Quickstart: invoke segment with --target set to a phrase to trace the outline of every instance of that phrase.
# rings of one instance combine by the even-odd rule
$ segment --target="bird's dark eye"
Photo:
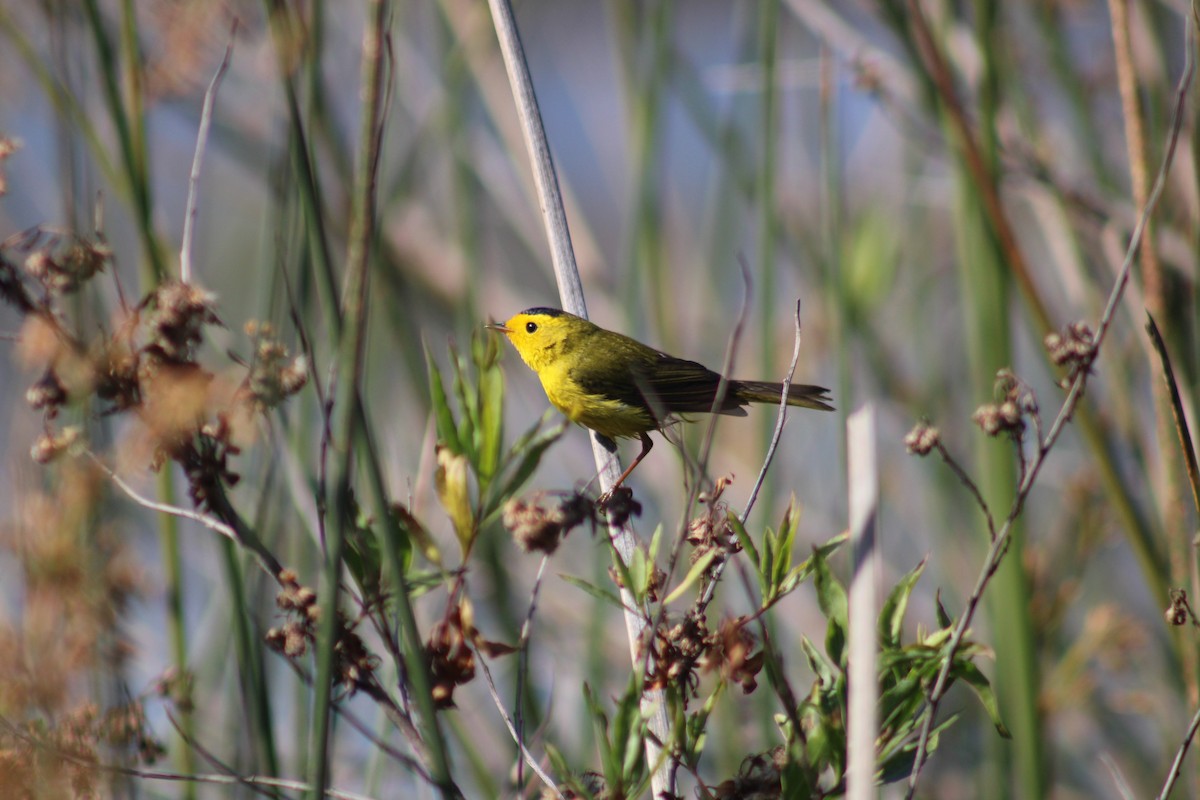
[[[528,334],[532,334],[536,332],[538,328],[537,324],[533,322],[528,322],[525,327]]]

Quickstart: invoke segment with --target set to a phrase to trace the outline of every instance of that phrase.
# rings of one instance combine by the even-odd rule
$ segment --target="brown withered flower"
[[[702,492],[697,499],[704,508],[689,524],[686,534],[686,540],[693,548],[689,563],[694,564],[714,550],[717,554],[711,562],[705,576],[706,582],[728,557],[741,551],[741,546],[729,522],[728,516],[729,512],[728,504],[721,500],[722,493],[732,482],[732,477],[722,477],[717,479],[712,492]]]
[[[672,684],[682,688],[685,697],[694,694],[698,685],[696,666],[709,647],[709,633],[703,613],[691,609],[681,617],[665,618],[655,632],[652,657],[653,673],[647,680],[648,688],[663,689]]]
[[[168,361],[188,361],[192,359],[194,347],[202,340],[203,326],[210,324],[221,324],[215,312],[215,296],[195,285],[167,280],[142,302],[152,309],[145,328],[146,336],[145,352],[158,354]]]
[[[426,647],[426,657],[433,683],[432,696],[437,708],[449,708],[454,706],[453,693],[456,688],[471,681],[475,675],[474,654],[468,644],[471,635],[469,621],[464,625],[463,603],[449,609],[445,617],[434,626]]]
[[[1048,333],[1044,339],[1044,344],[1052,361],[1057,365],[1066,367],[1068,371],[1060,383],[1063,388],[1067,388],[1079,372],[1089,369],[1097,354],[1094,334],[1086,323],[1078,321],[1066,326],[1062,331]]]
[[[539,551],[549,555],[555,551],[563,538],[574,528],[586,521],[595,521],[591,503],[584,495],[573,493],[565,495],[548,491],[535,491],[519,498],[512,498],[505,504],[502,517],[504,526],[513,536],[517,544],[526,552]]]
[[[261,413],[277,407],[287,398],[301,390],[308,382],[308,362],[303,355],[293,357],[285,346],[275,338],[275,331],[270,324],[251,321],[246,324],[245,331],[255,342],[254,359],[239,395],[256,411]]]
[[[278,576],[280,587],[275,603],[288,618],[284,625],[270,628],[265,638],[269,647],[291,659],[302,657],[316,641],[321,614],[316,593],[311,589],[300,584],[297,574],[293,570],[283,569]],[[335,680],[351,694],[365,684],[372,682],[379,663],[379,658],[371,653],[354,629],[356,624],[339,612],[334,652],[335,656],[334,670]]]
[[[711,638],[704,664],[706,670],[718,670],[724,679],[740,685],[746,694],[753,692],[757,685],[756,679],[763,666],[764,655],[761,649],[755,652],[756,640],[747,627],[748,617],[742,616],[735,619],[725,619],[720,625],[716,634]]]

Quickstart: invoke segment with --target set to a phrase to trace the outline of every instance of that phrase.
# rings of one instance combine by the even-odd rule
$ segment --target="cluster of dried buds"
[[[438,708],[454,707],[453,694],[457,687],[470,682],[475,677],[475,663],[473,647],[492,657],[511,654],[517,649],[509,645],[484,639],[474,624],[473,605],[464,597],[449,607],[443,619],[434,626],[424,652],[432,680],[432,698]]]
[[[101,413],[134,412],[143,424],[150,466],[156,470],[169,460],[179,461],[187,474],[194,503],[208,506],[219,490],[238,481],[228,462],[253,415],[273,408],[306,385],[308,366],[304,357],[292,358],[268,325],[251,325],[247,331],[256,346],[248,374],[236,391],[216,379],[196,358],[206,326],[219,325],[214,295],[192,284],[167,280],[146,296],[113,330],[89,342],[72,331],[60,312],[63,297],[74,292],[109,265],[112,255],[106,243],[44,228],[33,228],[0,243],[0,298],[25,316],[19,348],[27,363],[37,366],[41,374],[25,393],[28,405],[44,414],[44,430],[32,447],[31,456],[43,464],[66,452],[81,437],[78,427],[55,428],[54,422],[68,402],[81,403],[94,396],[101,402]]]
[[[1085,322],[1074,322],[1065,327],[1061,332],[1053,332],[1044,337],[1044,344],[1053,363],[1067,368],[1067,373],[1059,383],[1062,388],[1068,388],[1077,375],[1088,370],[1096,357],[1097,349],[1094,334]]]
[[[915,455],[922,456],[928,455],[931,451],[940,445],[940,430],[923,421],[917,423],[905,437],[904,443],[908,452]]]
[[[685,539],[693,547],[689,563],[694,564],[711,553],[715,553],[702,579],[705,584],[713,580],[726,560],[740,551],[741,547],[729,521],[729,506],[721,498],[724,491],[732,482],[732,477],[719,477],[711,492],[702,492],[696,500],[704,508],[689,524]]]
[[[594,526],[596,521],[594,505],[590,499],[578,492],[564,493],[538,490],[519,498],[512,498],[505,504],[502,517],[504,526],[512,535],[517,544],[526,552],[537,551],[551,555],[570,531],[585,522],[590,522]]]
[[[277,606],[289,617],[283,626],[269,629],[265,638],[268,646],[289,658],[296,659],[305,655],[316,642],[320,611],[316,594],[312,589],[301,585],[295,572],[285,568],[278,577],[281,588],[277,596]],[[371,654],[349,620],[339,613],[337,640],[334,646],[335,661],[334,672],[337,682],[351,693],[364,684],[372,681],[379,664],[378,656]]]
[[[1017,379],[1009,369],[1002,369],[997,373],[996,386],[996,395],[1001,398],[998,402],[981,405],[971,417],[988,436],[1004,434],[1019,440],[1025,429],[1025,415],[1033,416],[1038,414],[1038,407],[1032,391]]]
[[[715,632],[709,629],[703,612],[693,608],[681,617],[665,619],[656,631],[651,655],[653,671],[646,685],[651,689],[661,689],[673,685],[684,689],[684,699],[695,694],[699,681],[699,671],[719,672],[726,681],[740,685],[745,693],[753,692],[757,685],[757,676],[763,665],[763,654],[754,637],[747,629],[748,617],[724,620]]]

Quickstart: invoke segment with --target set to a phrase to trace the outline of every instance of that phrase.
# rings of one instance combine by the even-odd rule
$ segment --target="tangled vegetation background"
[[[1189,600],[1198,597],[1195,405],[1200,375],[1195,7],[1185,2],[819,2],[518,2],[515,12],[557,167],[592,319],[668,351],[750,378],[782,380],[794,347],[796,299],[803,301],[797,380],[831,387],[838,415],[791,414],[754,506],[747,508],[777,420],[768,406],[739,419],[676,427],[632,477],[633,498],[600,511],[587,435],[550,414],[536,378],[482,325],[527,307],[559,304],[525,148],[489,5],[471,0],[341,3],[0,0],[0,446],[0,789],[9,797],[448,796],[640,797],[656,789],[698,797],[837,796],[847,789],[847,519],[846,415],[869,401],[878,413],[880,583],[877,776],[887,796],[1133,797],[1200,794],[1196,757],[1177,759],[1200,703],[1200,649]],[[630,524],[644,545],[625,562],[612,557],[608,526]],[[626,616],[646,627],[631,659]]]

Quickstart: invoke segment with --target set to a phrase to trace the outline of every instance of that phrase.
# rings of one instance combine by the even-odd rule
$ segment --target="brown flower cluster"
[[[753,692],[757,685],[757,676],[763,665],[763,652],[755,649],[757,642],[747,628],[748,617],[724,620],[715,631],[709,631],[704,613],[692,608],[681,617],[666,620],[657,628],[652,654],[653,675],[646,681],[649,689],[661,689],[674,684],[684,690],[684,697],[695,695],[699,681],[698,671],[718,671],[725,680],[740,685],[745,693]]]
[[[715,554],[705,572],[703,579],[704,586],[711,581],[728,558],[741,551],[741,547],[729,521],[729,506],[721,498],[724,491],[732,482],[732,478],[722,476],[716,480],[713,491],[701,493],[697,499],[703,509],[689,524],[685,539],[693,547],[689,563],[694,564],[711,552]]]
[[[505,505],[503,511],[503,524],[520,547],[527,552],[536,551],[551,555],[570,531],[585,522],[595,523],[594,506],[590,499],[579,493],[561,493],[539,490],[518,498],[512,498]]]
[[[17,352],[40,375],[25,393],[29,406],[43,413],[44,429],[30,451],[35,460],[44,464],[70,450],[81,437],[77,427],[56,428],[53,424],[67,404],[84,404],[94,397],[102,414],[133,412],[140,425],[124,444],[126,451],[156,470],[169,460],[178,461],[187,475],[194,504],[209,508],[217,494],[238,480],[228,461],[250,435],[254,415],[275,407],[307,383],[306,359],[291,358],[268,325],[251,325],[248,331],[256,346],[252,362],[239,388],[221,380],[199,363],[197,352],[207,326],[220,324],[213,295],[193,284],[165,281],[116,322],[115,328],[88,339],[74,332],[61,310],[64,298],[103,270],[112,259],[106,243],[43,228],[34,228],[0,243],[0,298],[25,315]]]
[[[304,356],[292,357],[288,350],[276,337],[276,333],[270,324],[252,321],[247,323],[244,329],[255,345],[253,362],[241,390],[242,397],[254,411],[264,413],[281,405],[284,400],[300,391],[308,381],[308,362]]]
[[[1097,355],[1097,348],[1094,335],[1086,323],[1077,321],[1068,325],[1060,332],[1053,332],[1046,335],[1043,342],[1053,363],[1067,368],[1067,373],[1059,383],[1062,388],[1068,388],[1079,373],[1089,370]]]
[[[1020,382],[1010,370],[1002,369],[997,373],[996,388],[996,395],[1001,398],[998,402],[981,405],[971,417],[988,436],[1006,435],[1018,440],[1025,431],[1025,417],[1038,414],[1036,401],[1031,391]]]
[[[426,659],[433,682],[431,694],[438,708],[454,707],[453,693],[457,687],[470,682],[475,677],[475,661],[473,647],[492,657],[506,655],[516,652],[516,648],[510,645],[484,639],[474,624],[473,606],[467,598],[463,597],[448,608],[445,617],[434,626],[425,650]]]
[[[927,455],[940,444],[940,430],[923,422],[918,422],[905,437],[904,442],[908,453],[921,456]]]
[[[289,617],[283,626],[269,629],[265,638],[269,647],[291,659],[302,658],[317,641],[320,612],[316,592],[300,584],[296,572],[285,568],[278,577],[281,588],[276,599],[277,606]],[[352,693],[365,684],[373,682],[379,663],[378,657],[371,654],[349,620],[339,613],[337,640],[334,646],[335,661],[334,668],[335,679],[343,688]]]

